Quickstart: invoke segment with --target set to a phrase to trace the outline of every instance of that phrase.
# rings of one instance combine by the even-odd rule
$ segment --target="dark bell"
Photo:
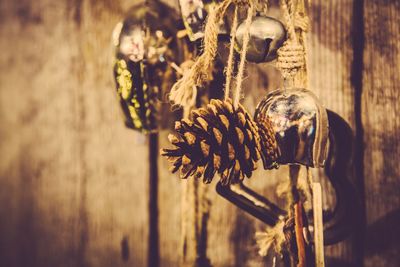
[[[275,59],[277,55],[277,51],[282,45],[286,39],[286,32],[283,24],[279,21],[275,19],[270,17],[260,16],[256,16],[253,20],[250,27],[250,39],[247,52],[246,59],[249,61],[257,63],[271,61]],[[245,28],[245,22],[242,22],[237,29],[236,38],[239,47],[242,47]]]
[[[159,101],[163,93],[161,91],[168,63],[175,53],[173,51],[173,37],[176,31],[174,14],[168,7],[161,3],[150,1],[148,3],[135,5],[127,14],[122,22],[118,23],[113,32],[113,41],[115,48],[115,55],[114,74],[117,92],[125,119],[125,123],[127,127],[146,133],[156,131],[159,123]]]
[[[280,164],[299,164],[312,167],[323,167],[328,154],[329,145],[328,140],[329,128],[326,108],[322,107],[317,98],[311,91],[304,89],[296,88],[283,90],[279,89],[268,94],[258,105],[254,116],[256,121],[261,114],[267,115],[272,123],[281,156],[278,162]]]
[[[123,21],[117,24],[113,32],[113,42],[116,49],[116,58],[123,59],[134,62],[146,61],[146,64],[153,64],[163,63],[169,55],[171,57],[173,53],[170,51],[170,47],[173,36],[176,31],[174,23],[175,23],[174,19],[163,18],[161,11],[168,12],[159,4],[152,3],[148,4],[135,5],[127,14]]]

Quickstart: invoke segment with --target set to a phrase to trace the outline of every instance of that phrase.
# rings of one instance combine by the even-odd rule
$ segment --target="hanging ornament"
[[[165,16],[171,9],[162,4],[151,2],[133,7],[126,17],[123,22],[118,23],[113,32],[113,41],[115,48],[115,56],[114,75],[116,83],[117,91],[122,109],[125,117],[125,123],[127,127],[147,133],[157,130],[159,117],[158,112],[160,107],[159,100],[164,96],[163,85],[168,82],[172,73],[168,64],[173,55],[172,51],[174,44],[172,36],[175,30],[173,16]]]
[[[179,136],[170,135],[169,140],[175,147],[171,149],[166,149],[162,150],[162,155],[167,157],[172,164],[171,172],[175,172],[180,169],[182,178],[186,178],[191,175],[198,177],[203,177],[204,182],[209,183],[213,178],[216,172],[221,175],[221,183],[225,184],[236,183],[251,175],[256,166],[256,162],[262,157],[265,162],[274,165],[278,156],[277,145],[272,133],[270,122],[266,119],[255,123],[245,109],[240,104],[236,109],[232,104],[231,99],[225,101],[217,100],[213,100],[205,107],[192,111],[193,120],[182,120],[176,123],[175,128]],[[260,139],[260,131],[265,137]]]
[[[282,45],[286,39],[286,33],[284,25],[280,21],[270,17],[264,16],[256,16],[253,20],[250,27],[250,39],[247,52],[246,59],[249,61],[257,63],[270,61],[274,60],[277,56],[277,51]],[[239,48],[242,48],[244,35],[246,30],[245,23],[241,23],[237,29],[236,36],[236,40]]]
[[[254,117],[256,122],[262,120],[266,117],[271,121],[280,152],[280,158],[276,161],[280,164],[300,164],[311,167],[323,167],[328,154],[328,138],[329,130],[327,113],[324,107],[322,107],[316,96],[311,91],[304,89],[296,88],[294,89],[280,89],[269,93],[258,105]]]

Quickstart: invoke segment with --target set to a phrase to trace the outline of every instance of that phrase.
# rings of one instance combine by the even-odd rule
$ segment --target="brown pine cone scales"
[[[182,179],[193,175],[198,178],[203,177],[204,183],[210,183],[216,173],[220,174],[222,184],[236,183],[251,175],[256,168],[256,162],[262,157],[264,162],[275,163],[277,152],[276,142],[269,121],[265,119],[260,127],[256,124],[247,111],[240,104],[236,110],[233,106],[231,100],[224,101],[218,100],[212,100],[206,107],[200,108],[191,112],[192,120],[184,119],[176,122],[175,127],[178,135],[169,135],[169,140],[175,147],[171,149],[163,149],[161,153],[172,163],[171,171],[174,172],[180,170]],[[273,135],[266,137],[260,137],[259,130],[261,126],[262,134]],[[268,148],[263,148],[266,144]],[[271,145],[275,147],[270,148]]]
[[[275,134],[271,122],[267,116],[260,113],[257,118],[256,122],[259,127],[259,132],[261,140],[261,152],[264,169],[278,168],[278,164],[277,161],[280,155],[280,153],[277,142],[275,138]]]

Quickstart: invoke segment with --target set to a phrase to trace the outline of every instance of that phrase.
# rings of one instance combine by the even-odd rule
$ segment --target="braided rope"
[[[256,9],[258,13],[263,15],[266,16],[267,14],[269,2],[268,0],[258,0],[256,3]]]
[[[195,106],[197,94],[197,89],[194,85],[190,90],[171,90],[169,94],[169,100],[173,103],[177,105],[178,102],[180,106],[184,107],[184,113],[189,112],[191,108]],[[188,60],[184,62],[179,66],[178,67],[175,63],[171,64],[171,66],[179,75],[183,75],[186,71],[190,69],[194,62],[192,60]]]
[[[305,14],[304,5],[303,0],[296,1],[297,5],[295,4],[294,0],[280,0],[280,6],[283,13],[288,34],[288,39],[278,51],[277,66],[281,71],[285,81],[293,79],[293,84],[297,81],[301,87],[305,87],[307,83],[307,61],[306,56],[307,36],[306,34],[308,30],[309,22],[308,24],[309,19]],[[296,81],[294,76],[300,76],[298,78]]]

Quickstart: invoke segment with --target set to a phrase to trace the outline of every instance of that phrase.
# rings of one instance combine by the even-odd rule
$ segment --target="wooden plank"
[[[311,32],[309,46],[309,50],[310,78],[309,89],[316,93],[323,105],[327,108],[337,113],[345,119],[354,130],[355,123],[354,114],[354,90],[351,82],[351,78],[353,58],[352,29],[353,14],[353,0],[339,1],[319,1],[312,1],[311,12]],[[353,253],[353,243],[350,238],[338,244],[325,247],[325,258],[327,266],[353,266],[355,261]],[[325,177],[320,180],[322,186],[324,209],[335,206],[335,195],[332,188]],[[323,177],[320,171],[318,175],[314,174],[314,178]]]
[[[82,233],[87,240],[80,241],[78,249],[82,255],[80,265],[99,266],[147,266],[148,251],[149,207],[149,181],[148,142],[143,135],[125,128],[116,99],[112,74],[112,59],[113,51],[110,37],[115,24],[123,18],[125,12],[129,7],[117,1],[77,1],[76,12],[80,12],[80,20],[75,20],[75,29],[79,48],[77,58],[76,75],[80,82],[78,95],[81,99],[80,106],[84,113],[84,122],[83,127],[79,129],[79,135],[84,137],[83,145],[85,152],[85,175],[86,181],[82,190],[86,191],[86,198],[80,203],[87,220],[82,222],[84,227]]]
[[[118,2],[110,1],[43,1],[14,1],[2,2],[1,9],[2,14],[1,35],[9,38],[1,38],[1,50],[10,52],[1,59],[1,103],[2,111],[1,149],[2,153],[1,178],[1,197],[4,201],[1,208],[1,216],[10,220],[2,220],[1,257],[6,266],[145,266],[147,259],[147,145],[144,138],[124,127],[114,92],[112,76],[110,36],[113,27],[122,15]],[[122,257],[122,246],[130,253]]]
[[[400,169],[399,165],[400,151],[400,120],[398,114],[400,110],[400,77],[398,67],[400,63],[400,45],[398,41],[400,37],[400,1],[375,1],[365,0],[364,5],[364,15],[365,35],[363,81],[361,107],[365,149],[364,154],[365,197],[367,226],[365,244],[365,266],[398,266],[400,262],[400,253],[398,242],[400,234],[398,225],[400,216],[399,212],[400,200],[399,177]]]
[[[2,4],[1,36],[8,36],[1,39],[1,50],[8,51],[1,61],[1,93],[2,123],[1,132],[2,164],[0,168],[2,204],[1,213],[2,223],[1,228],[2,266],[28,266],[75,265],[76,245],[79,235],[76,227],[78,222],[77,213],[79,202],[76,190],[79,183],[78,171],[79,167],[77,159],[80,155],[76,131],[74,89],[77,85],[76,79],[61,85],[60,80],[68,80],[72,67],[70,58],[77,46],[65,43],[62,37],[69,33],[68,24],[58,19],[64,16],[65,7],[61,4],[54,4],[44,1],[34,4],[27,1],[16,2],[9,1]]]

